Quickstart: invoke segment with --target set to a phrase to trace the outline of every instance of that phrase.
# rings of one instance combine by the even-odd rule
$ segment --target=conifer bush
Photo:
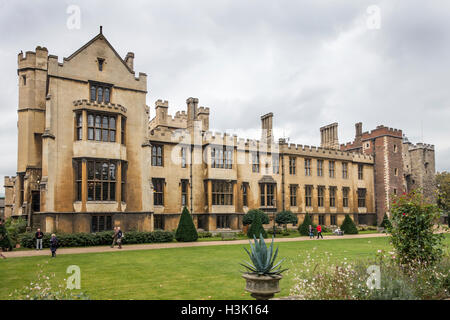
[[[198,237],[198,234],[194,224],[191,216],[187,208],[185,207],[184,206],[175,235],[176,240],[180,242],[188,242],[197,241]]]
[[[262,215],[256,214],[250,227],[247,232],[247,234],[248,238],[252,238],[256,237],[259,238],[261,234],[265,239],[267,236],[267,234],[265,230],[262,225]]]
[[[381,227],[387,230],[392,227],[391,223],[386,213],[385,214],[383,220],[380,225],[380,227]]]
[[[346,214],[343,222],[340,228],[344,233],[345,234],[358,234],[358,230],[354,222],[350,217],[348,214]]]
[[[315,235],[317,225],[314,224],[309,214],[306,214],[302,224],[299,226],[298,230],[301,236],[309,236],[309,225],[312,225],[312,227]]]

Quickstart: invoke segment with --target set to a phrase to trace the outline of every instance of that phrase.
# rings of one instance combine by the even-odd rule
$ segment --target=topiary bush
[[[287,232],[287,224],[291,223],[295,224],[299,221],[298,220],[297,216],[290,211],[289,210],[278,212],[275,218],[275,221],[276,223],[285,225],[285,229]]]
[[[354,222],[350,217],[348,214],[346,214],[343,222],[340,228],[344,233],[345,234],[358,234],[358,230]]]
[[[309,214],[306,214],[304,220],[300,226],[299,226],[298,230],[301,236],[309,236],[309,225],[312,225],[312,227],[315,235],[316,233],[316,229],[317,225],[314,224]]]
[[[434,233],[434,225],[439,225],[440,211],[436,204],[427,202],[420,192],[413,192],[394,198],[391,208],[391,227],[387,230],[391,234],[390,241],[398,255],[400,264],[405,265],[418,265],[423,266],[427,264],[431,265],[442,259],[443,253],[443,234]]]
[[[198,234],[194,224],[191,216],[187,208],[185,206],[181,215],[177,230],[176,231],[175,237],[177,241],[182,242],[189,242],[196,241],[198,238]]]
[[[251,225],[256,215],[260,215],[262,224],[269,224],[270,220],[268,215],[263,211],[258,209],[251,209],[253,210],[249,210],[243,217],[243,225]]]
[[[262,215],[256,214],[250,227],[247,232],[247,234],[248,238],[252,238],[256,237],[259,238],[261,234],[265,239],[267,236],[267,234],[265,230],[262,225]]]
[[[381,227],[387,230],[392,227],[391,223],[386,213],[385,213],[384,217],[380,225],[380,227]]]

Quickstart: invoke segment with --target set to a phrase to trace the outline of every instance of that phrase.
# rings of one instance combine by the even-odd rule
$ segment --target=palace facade
[[[321,128],[321,147],[291,144],[282,139],[276,141],[273,135],[273,113],[261,116],[261,140],[251,140],[224,133],[209,132],[210,108],[199,106],[197,98],[187,98],[185,111],[170,115],[168,101],[156,100],[154,115],[150,120],[150,108],[146,105],[147,75],[134,72],[134,54],[130,52],[122,59],[100,31],[98,35],[60,63],[57,56],[49,55],[46,48],[37,47],[35,52],[19,53],[18,60],[19,96],[18,117],[18,156],[16,177],[5,177],[5,217],[25,217],[31,227],[39,227],[46,232],[96,232],[120,226],[125,230],[150,231],[156,229],[175,230],[184,205],[188,208],[198,229],[211,231],[242,230],[242,216],[251,209],[264,209],[272,220],[276,211],[289,210],[298,215],[300,224],[306,214],[310,214],[315,222],[328,226],[340,225],[347,213],[359,224],[373,224],[380,221],[389,209],[390,196],[429,182],[434,178],[434,148],[427,145],[414,146],[405,140],[401,131],[381,126],[371,132],[362,133],[362,124],[356,124],[355,142],[339,145],[336,123]],[[427,170],[418,170],[426,162]]]

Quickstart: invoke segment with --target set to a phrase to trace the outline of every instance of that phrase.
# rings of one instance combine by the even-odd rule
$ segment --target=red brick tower
[[[346,151],[357,151],[372,155],[375,161],[374,168],[375,201],[378,225],[382,221],[384,214],[389,212],[393,194],[398,194],[404,192],[403,166],[402,149],[402,130],[389,128],[381,125],[369,132],[362,132],[362,123],[356,123],[356,129],[355,140],[351,143],[341,145],[341,150]]]

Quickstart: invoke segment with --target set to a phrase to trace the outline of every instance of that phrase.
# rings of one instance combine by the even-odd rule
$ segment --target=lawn
[[[249,258],[243,249],[244,245],[217,246],[131,251],[114,251],[110,253],[100,253],[60,255],[55,259],[47,257],[29,257],[0,260],[0,299],[9,299],[9,294],[15,289],[23,287],[35,279],[39,264],[45,264],[45,272],[54,273],[59,283],[64,283],[66,268],[70,265],[78,265],[81,270],[81,282],[82,290],[88,293],[91,299],[185,299],[204,300],[252,299],[248,293],[244,291],[245,282],[241,275],[242,268],[238,263]],[[313,251],[317,254],[332,253],[335,261],[363,259],[374,256],[378,249],[389,250],[388,238],[321,240],[279,243],[279,256],[286,259],[284,266],[292,269],[302,261],[308,252]],[[280,284],[282,290],[277,296],[287,296],[293,284],[293,274],[288,271]],[[446,235],[445,245],[450,244],[450,236]]]

